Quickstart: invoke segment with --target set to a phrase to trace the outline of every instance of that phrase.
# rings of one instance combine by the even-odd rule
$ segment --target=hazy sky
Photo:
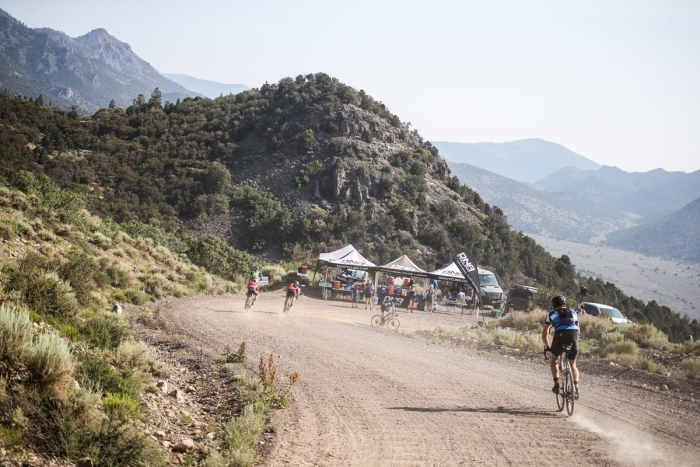
[[[75,37],[100,27],[132,46],[134,51],[161,72],[186,74],[227,83],[241,83],[254,87],[289,76],[322,71],[382,101],[403,120],[411,122],[426,139],[466,142],[500,142],[537,137],[559,143],[601,164],[615,165],[629,171],[644,171],[660,167],[669,170],[694,171],[700,169],[700,1],[473,1],[387,2],[277,1],[255,2],[200,0],[196,1],[102,0],[0,0],[0,7],[31,27],[51,27]]]

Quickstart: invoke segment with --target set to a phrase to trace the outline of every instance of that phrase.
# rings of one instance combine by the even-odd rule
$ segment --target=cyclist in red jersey
[[[253,303],[254,304],[259,294],[259,286],[256,281],[252,280],[251,280],[248,285],[247,298],[254,294]]]
[[[285,300],[284,308],[286,311],[287,304],[290,299],[294,300],[298,299],[300,287],[298,281],[294,281],[296,282],[290,284],[287,289],[286,299]]]

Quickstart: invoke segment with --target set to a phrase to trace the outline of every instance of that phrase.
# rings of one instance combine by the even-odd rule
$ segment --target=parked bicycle
[[[569,353],[572,348],[572,344],[566,344],[563,348],[562,354],[558,358],[557,364],[559,368],[559,372],[562,383],[556,396],[557,406],[559,412],[563,411],[565,406],[569,416],[573,414],[575,402],[575,387],[569,361]],[[544,348],[544,356],[547,362],[549,360],[549,348]]]
[[[391,330],[395,330],[399,328],[400,322],[397,317],[398,315],[393,298],[386,296],[381,306],[382,315],[374,315],[371,319],[371,326],[376,327],[385,325]]]

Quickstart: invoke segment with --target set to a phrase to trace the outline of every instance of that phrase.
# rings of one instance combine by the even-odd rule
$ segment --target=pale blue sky
[[[163,72],[188,74],[199,78],[257,86],[289,76],[322,71],[381,100],[428,139],[467,142],[500,142],[535,137],[553,141],[602,164],[615,165],[631,172],[655,169],[694,171],[700,168],[700,1],[481,1],[381,2],[278,1],[256,2],[222,1],[0,0],[0,7],[31,27],[50,27],[76,37],[100,26],[131,46],[137,54]]]

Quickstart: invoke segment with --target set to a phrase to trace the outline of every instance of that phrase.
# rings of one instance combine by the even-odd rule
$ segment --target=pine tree
[[[158,87],[156,87],[152,93],[152,94],[148,102],[149,107],[161,109],[162,107],[162,94]]]
[[[114,99],[112,99],[109,104],[109,108],[112,109],[116,107],[116,104]]]

